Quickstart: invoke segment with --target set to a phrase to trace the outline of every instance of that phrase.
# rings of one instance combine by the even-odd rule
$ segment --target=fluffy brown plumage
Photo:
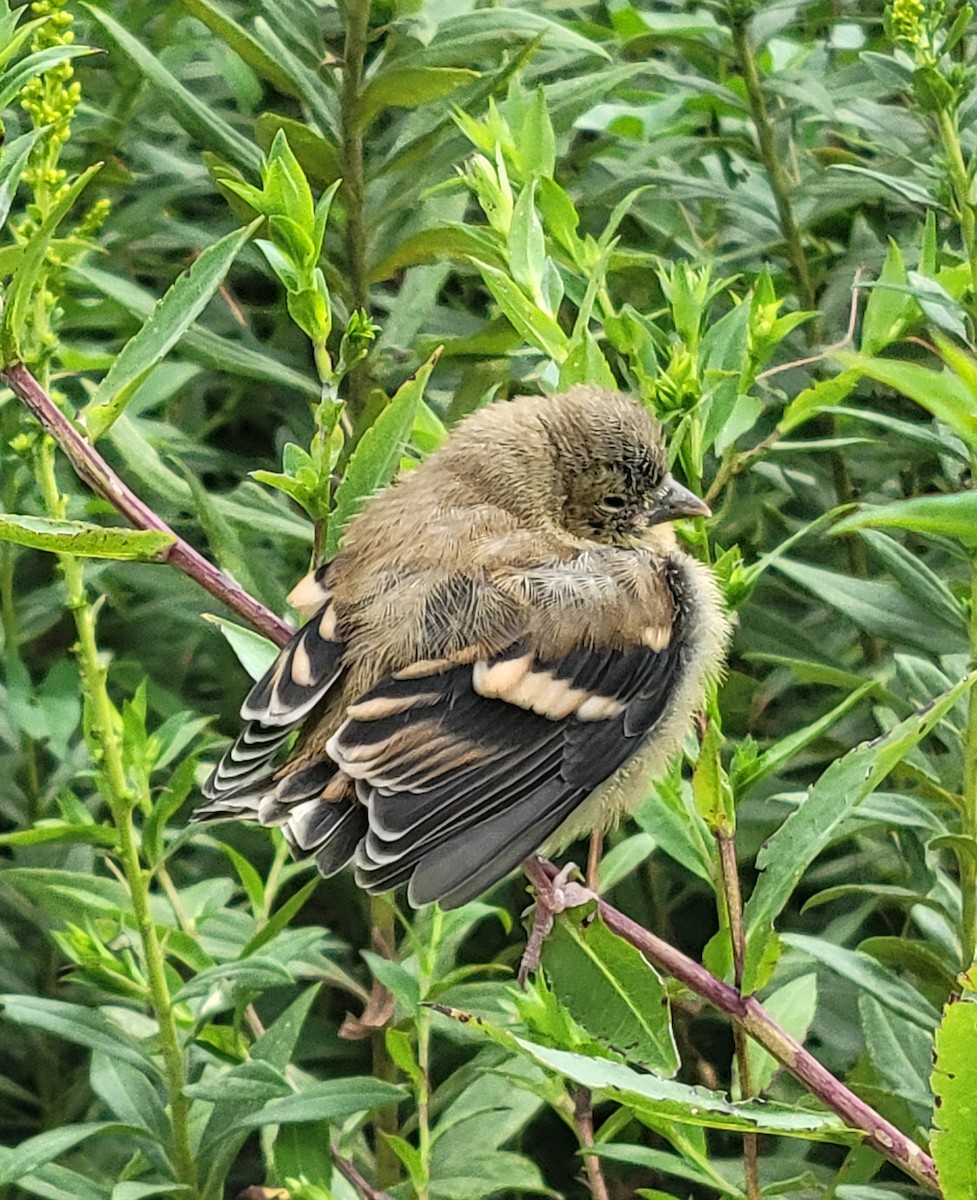
[[[371,501],[349,526],[340,554],[297,586],[291,601],[309,619],[250,693],[241,710],[246,726],[207,782],[197,818],[240,816],[282,826],[295,855],[312,856],[327,877],[354,858],[358,883],[371,892],[407,884],[410,903],[456,906],[481,894],[536,850],[554,849],[586,831],[613,823],[646,794],[648,780],[675,754],[724,659],[729,632],[713,576],[679,547],[669,521],[709,513],[704,503],[671,479],[659,427],[641,407],[623,394],[578,387],[560,395],[497,403],[465,419],[436,453]],[[300,741],[279,765],[280,751],[299,726]]]

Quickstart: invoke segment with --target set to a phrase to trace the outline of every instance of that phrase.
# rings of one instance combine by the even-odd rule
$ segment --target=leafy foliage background
[[[22,358],[150,508],[275,613],[316,552],[335,548],[343,518],[395,469],[429,452],[460,415],[496,398],[588,380],[632,389],[666,422],[679,472],[713,502],[716,519],[686,536],[720,573],[738,621],[730,672],[698,743],[610,843],[602,868],[607,895],[636,920],[751,992],[833,1072],[907,1135],[932,1142],[946,1197],[974,1196],[971,969],[977,933],[977,719],[964,678],[976,648],[974,463],[977,441],[973,36],[967,7],[901,0],[890,6],[814,2],[480,6],[462,0],[80,5],[45,0],[0,22],[6,145],[0,164],[5,367]],[[200,615],[219,606],[136,539],[107,542],[51,520],[120,527],[111,507],[84,488],[10,391],[0,401],[0,548],[3,671],[0,765],[0,1192],[55,1197],[229,1196],[264,1183],[300,1199],[371,1194],[356,1172],[396,1196],[832,1193],[844,1200],[878,1200],[915,1188],[689,992],[671,983],[672,1021],[661,1025],[661,986],[624,943],[566,920],[546,954],[547,979],[521,995],[512,986],[526,886],[517,878],[456,914],[373,909],[346,876],[319,885],[266,830],[186,827],[186,814],[268,644]],[[766,1119],[717,1099],[674,1086],[770,1098]],[[732,852],[748,898],[744,916],[729,867]],[[68,58],[68,37],[105,53]]]

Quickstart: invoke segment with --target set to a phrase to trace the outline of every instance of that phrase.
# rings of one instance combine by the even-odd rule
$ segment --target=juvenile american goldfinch
[[[358,884],[373,893],[407,884],[410,904],[455,907],[483,893],[536,850],[555,851],[585,832],[611,825],[636,805],[679,747],[724,659],[729,629],[712,573],[678,547],[671,520],[710,513],[705,503],[671,477],[659,427],[643,408],[624,395],[580,386],[562,394],[496,403],[464,419],[439,450],[372,500],[348,527],[340,554],[300,583],[289,599],[308,620],[252,689],[240,712],[246,725],[206,783],[198,818],[239,816],[281,826],[296,856],[313,856],[324,877],[354,860]],[[278,764],[279,750],[299,727],[299,744]]]

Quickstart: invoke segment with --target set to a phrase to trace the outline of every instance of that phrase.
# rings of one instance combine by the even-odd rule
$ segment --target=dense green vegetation
[[[73,1200],[261,1196],[453,1198],[797,1194],[868,1200],[937,1191],[930,1153],[946,1200],[976,1198],[977,703],[968,673],[977,659],[977,197],[977,31],[968,5],[899,0],[887,6],[805,0],[483,5],[472,0],[43,1],[12,11],[0,1],[0,273],[4,281],[0,342],[0,1196]],[[715,518],[682,531],[696,553],[714,564],[737,620],[729,674],[684,758],[605,848],[602,890],[614,907],[709,969],[697,978],[680,955],[659,979],[629,943],[578,911],[561,918],[534,985],[515,988],[527,886],[517,877],[456,913],[372,905],[346,875],[321,883],[269,830],[186,823],[252,674],[269,661],[290,586],[335,547],[363,498],[435,447],[456,419],[484,403],[583,381],[628,389],[666,425],[678,474],[711,500]],[[717,980],[751,995],[831,1073],[781,1069],[794,1052],[760,1010]],[[187,542],[241,585],[226,607],[199,584],[222,585]]]

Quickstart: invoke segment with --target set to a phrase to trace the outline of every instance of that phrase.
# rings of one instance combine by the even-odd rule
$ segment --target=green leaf
[[[26,995],[0,994],[0,1016],[21,1025],[37,1028],[44,1032],[104,1053],[141,1070],[152,1078],[158,1078],[158,1070],[152,1059],[132,1038],[130,1034],[101,1011],[59,1001]]]
[[[565,358],[560,368],[559,387],[565,389],[579,383],[590,384],[611,389],[617,389],[617,382],[606,359],[590,329],[583,326],[579,335],[575,332],[570,344]]]
[[[562,363],[568,352],[568,339],[558,322],[531,302],[508,275],[484,262],[472,259],[484,282],[502,312],[522,338],[545,354],[558,364]]]
[[[23,329],[35,290],[44,268],[44,261],[55,233],[78,197],[103,164],[94,163],[60,194],[40,226],[31,236],[6,291],[0,327],[0,344],[3,350],[4,366],[19,359],[19,336]]]
[[[108,1134],[125,1137],[139,1134],[141,1130],[114,1122],[98,1122],[89,1124],[66,1125],[34,1136],[21,1143],[0,1160],[0,1188],[19,1181],[32,1174],[40,1167],[59,1157],[82,1142],[99,1135]]]
[[[261,78],[271,83],[279,91],[300,100],[301,90],[273,56],[266,51],[259,41],[249,33],[211,0],[180,0],[189,12],[214,33]]]
[[[81,414],[81,419],[93,441],[97,440],[114,421],[132,394],[131,386],[163,358],[199,316],[223,281],[232,262],[261,222],[255,221],[250,226],[230,233],[203,251],[186,272],[182,273],[161,299],[138,332],[123,347]]]
[[[204,1100],[217,1104],[232,1104],[255,1101],[261,1104],[294,1093],[292,1088],[283,1072],[266,1061],[251,1060],[227,1070],[218,1071],[206,1076],[201,1080],[184,1088],[184,1094],[194,1099]]]
[[[763,1010],[802,1045],[814,1018],[817,1005],[817,977],[813,974],[807,974],[792,980],[763,999]],[[775,1074],[783,1068],[771,1055],[754,1041],[747,1040],[747,1055],[750,1066],[750,1080],[754,1093],[759,1095],[767,1090]]]
[[[181,343],[181,355],[205,366],[237,376],[254,379],[292,389],[314,400],[320,399],[321,389],[313,380],[283,363],[279,356],[261,352],[223,338],[205,328],[189,328]],[[141,322],[152,314],[156,301],[156,296],[132,282],[85,264],[76,264],[71,267],[71,275],[99,291]]]
[[[294,1178],[317,1181],[313,1188],[307,1191],[303,1188],[299,1194],[308,1196],[310,1200],[326,1199],[327,1195],[336,1196],[335,1191],[326,1192],[333,1175],[329,1124],[321,1121],[283,1125],[279,1127],[274,1142],[274,1160],[275,1170],[279,1179]]]
[[[80,914],[98,916],[109,915],[121,920],[130,907],[128,893],[120,881],[74,871],[35,867],[5,868],[2,882],[25,895],[51,915],[68,920],[76,920]]]
[[[931,1148],[936,1165],[938,1178],[945,1200],[974,1200],[977,1195],[977,1055],[973,1052],[977,1041],[977,1004],[970,999],[950,1000],[944,1009],[942,1021],[936,1033],[935,1062],[931,1083],[936,1102]]]
[[[367,127],[382,110],[389,107],[414,108],[445,96],[457,89],[480,78],[479,71],[457,67],[394,67],[383,71],[369,81],[361,94],[358,109],[358,118],[363,127]]]
[[[797,934],[784,934],[781,939],[785,945],[820,962],[850,984],[870,995],[880,1004],[901,1018],[927,1031],[932,1031],[938,1022],[939,1012],[926,999],[918,989],[866,953],[847,949],[820,938]]]
[[[543,308],[542,280],[546,260],[545,239],[535,205],[536,185],[532,183],[522,189],[514,205],[509,231],[508,253],[510,270],[514,279],[528,294],[532,295],[536,304]]]
[[[525,179],[551,180],[555,170],[556,159],[555,136],[548,109],[544,87],[540,85],[536,89],[525,111],[519,132],[518,148]]]
[[[850,576],[790,559],[784,558],[770,564],[778,571],[851,620],[855,626],[895,644],[915,647],[937,654],[966,652],[967,640],[963,627],[957,633],[942,621],[936,624],[925,607],[905,594],[904,590],[895,584]]]
[[[163,104],[179,124],[192,136],[244,170],[257,173],[260,167],[261,155],[255,146],[240,134],[226,121],[217,115],[207,102],[186,87],[140,42],[109,14],[90,4],[83,4],[116,44],[133,62],[140,71],[157,89]]]
[[[861,538],[884,564],[907,596],[918,602],[925,612],[942,624],[951,635],[966,638],[968,626],[965,612],[948,585],[915,554],[890,535],[867,529],[860,532]]]
[[[718,1092],[661,1079],[654,1075],[605,1058],[599,1059],[543,1046],[515,1036],[480,1017],[450,1009],[438,1010],[480,1032],[507,1049],[516,1049],[544,1068],[595,1092],[595,1102],[607,1099],[631,1109],[641,1118],[656,1122],[667,1120],[689,1125],[745,1132],[766,1133],[847,1144],[858,1136],[832,1114],[816,1113],[771,1102],[734,1103]]]
[[[835,351],[830,356],[847,368],[856,371],[898,391],[909,397],[953,430],[971,449],[977,449],[977,398],[963,380],[954,372],[947,369],[935,371],[916,363],[872,357],[849,352]]]
[[[204,619],[217,626],[252,679],[257,680],[263,676],[278,655],[280,648],[263,636],[251,629],[209,614],[203,614]]]
[[[306,989],[278,1016],[253,1045],[251,1051],[253,1059],[267,1062],[283,1072],[291,1060],[305,1021],[321,986],[317,983]]]
[[[372,495],[384,488],[394,476],[414,424],[426,385],[437,359],[436,353],[401,387],[362,436],[347,466],[345,474],[336,491],[335,501],[328,525],[325,553],[327,559],[333,557],[340,547],[342,535],[350,521]]]
[[[242,959],[246,958],[268,943],[290,924],[293,918],[302,908],[318,886],[321,878],[317,873],[300,889],[287,899],[248,941],[242,949],[241,954]]]
[[[367,1076],[346,1076],[341,1078],[312,1083],[297,1094],[270,1100],[257,1111],[242,1118],[237,1125],[242,1128],[260,1128],[267,1125],[322,1120],[338,1123],[355,1114],[370,1112],[382,1107],[398,1103],[405,1098],[404,1088]]]
[[[604,1161],[629,1164],[644,1168],[657,1174],[662,1173],[716,1190],[723,1194],[742,1200],[746,1194],[719,1174],[664,1150],[618,1142],[597,1144],[589,1150]]]
[[[0,227],[5,223],[24,168],[27,163],[30,153],[42,132],[39,127],[4,145],[0,157]],[[8,273],[0,269],[0,276]]]
[[[558,1000],[568,1009],[572,1017],[597,1041],[626,1058],[669,1078],[678,1070],[679,1060],[672,1032],[667,994],[658,974],[635,948],[611,932],[596,915],[596,905],[579,906],[561,916],[543,947],[543,965]]]
[[[32,53],[22,59],[13,67],[3,72],[0,88],[0,110],[7,108],[21,90],[32,78],[49,70],[58,64],[73,59],[97,53],[93,47],[61,44],[50,46]]]
[[[487,228],[468,226],[452,222],[445,222],[435,228],[422,230],[406,237],[378,263],[370,267],[370,282],[378,282],[388,279],[407,267],[445,261],[463,262],[472,259],[500,268],[504,265],[503,248],[498,234]]]
[[[908,321],[916,310],[914,298],[893,289],[892,285],[902,286],[907,283],[906,270],[902,254],[895,240],[890,238],[887,254],[878,281],[879,286],[870,290],[861,325],[861,352],[874,356],[900,337]]]
[[[757,986],[762,958],[776,919],[810,864],[825,849],[843,821],[852,813],[862,799],[868,796],[970,688],[977,677],[975,672],[875,741],[862,743],[830,765],[813,786],[802,806],[793,812],[762,848],[755,863],[761,874],[745,907],[746,955],[743,976],[743,992],[750,992]]]
[[[123,1061],[119,1057],[96,1051],[92,1054],[90,1077],[92,1089],[115,1117],[129,1125],[142,1129],[161,1145],[166,1145],[170,1135],[170,1124],[160,1088],[142,1071]]]
[[[134,530],[101,526],[85,522],[12,514],[0,514],[0,540],[56,553],[131,561],[166,562],[169,549],[175,542],[175,535],[152,530]]]
[[[464,1151],[457,1149],[450,1157],[440,1154],[436,1145],[432,1161],[430,1190],[431,1200],[454,1200],[459,1197],[518,1196],[546,1196],[561,1200],[564,1194],[547,1187],[539,1167],[528,1156],[505,1150],[484,1151],[479,1144]]]
[[[341,177],[341,160],[336,146],[303,122],[286,117],[274,112],[264,112],[255,120],[255,138],[266,156],[280,131],[285,134],[289,146],[310,184],[322,190],[331,186]]]
[[[71,844],[78,843],[114,847],[117,843],[117,835],[114,829],[106,825],[88,824],[79,824],[53,819],[37,821],[31,828],[0,834],[0,846],[31,846],[49,844]]]
[[[155,1198],[185,1191],[187,1185],[176,1183],[144,1183],[132,1181],[124,1181],[116,1184],[113,1188],[110,1200],[151,1200]]]
[[[922,496],[881,506],[863,506],[854,514],[845,518],[834,527],[832,532],[839,535],[863,529],[898,528],[921,534],[954,538],[969,547],[977,547],[977,491],[970,490],[948,495]]]
[[[731,771],[731,781],[735,792],[740,795],[761,780],[785,766],[795,755],[816,741],[868,695],[877,689],[873,680],[861,684],[833,709],[809,725],[784,736],[762,754],[740,770]]]
[[[293,982],[293,976],[287,969],[274,959],[253,956],[239,961],[222,963],[199,973],[186,983],[173,997],[174,1002],[180,1002],[198,996],[214,993],[237,994],[241,991],[259,991]]]
[[[931,1031],[901,1017],[865,991],[859,994],[859,1010],[867,1052],[875,1071],[890,1095],[898,1097],[908,1104],[915,1119],[924,1127],[929,1123],[933,1106],[929,1085],[929,1076],[932,1065],[933,1040]]]
[[[848,370],[831,379],[817,381],[811,386],[798,393],[787,405],[778,424],[778,432],[783,436],[825,411],[829,410],[846,399],[859,380],[859,372],[855,370]]]

